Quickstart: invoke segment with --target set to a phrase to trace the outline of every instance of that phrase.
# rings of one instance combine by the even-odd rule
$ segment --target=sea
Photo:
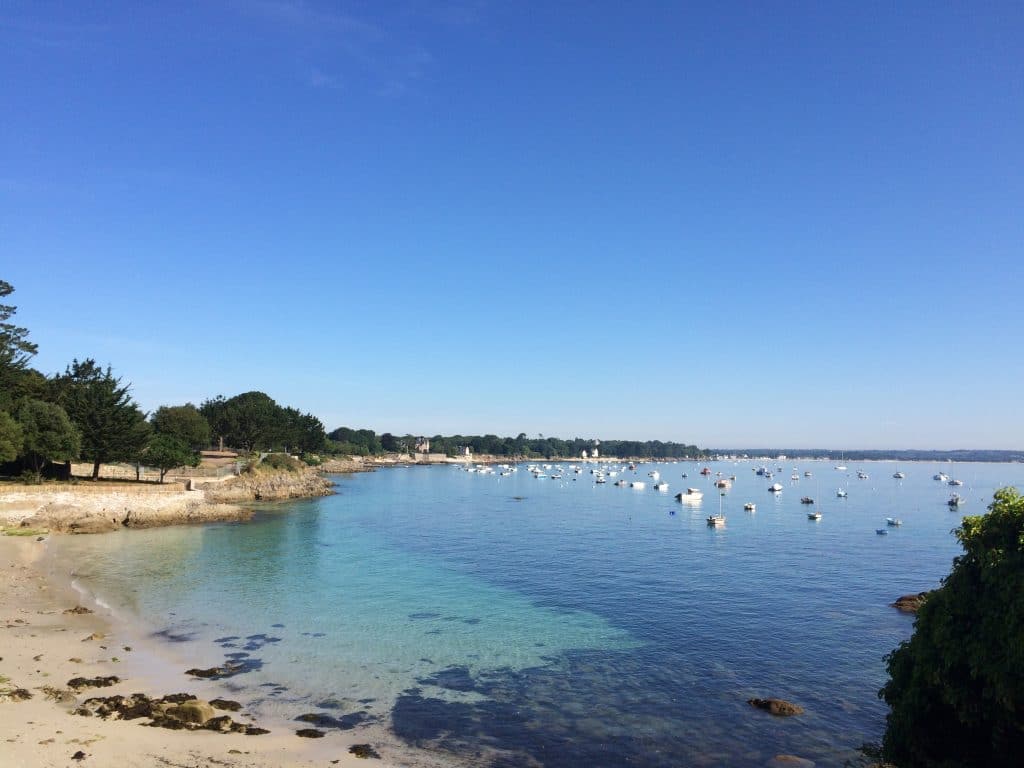
[[[784,754],[827,766],[861,765],[861,746],[880,742],[887,712],[877,693],[886,681],[885,655],[910,636],[914,618],[891,607],[895,597],[938,587],[960,549],[953,532],[963,515],[983,514],[1000,486],[1024,487],[1024,464],[850,462],[844,471],[832,462],[781,460],[625,464],[611,459],[603,465],[544,462],[538,477],[523,464],[489,473],[448,466],[399,467],[336,477],[336,496],[259,507],[251,522],[175,527],[52,540],[50,561],[82,594],[120,617],[177,663],[173,690],[191,690],[183,667],[235,666],[222,684],[262,721],[300,729],[297,715],[318,713],[325,728],[367,732],[408,765],[550,766],[765,766]],[[801,716],[780,719],[749,705],[749,698],[781,697],[805,708]],[[673,495],[692,486],[704,492],[700,502],[678,502]],[[619,473],[598,484],[590,470],[602,466]],[[939,471],[964,482],[956,489],[932,478]],[[667,491],[654,490],[651,471],[670,484]],[[726,523],[709,527],[707,517],[721,511]],[[615,486],[618,479],[646,483],[644,488]],[[954,490],[964,498],[959,508],[946,504]],[[723,493],[714,482],[735,476]],[[755,472],[763,465],[775,474],[771,480]]]

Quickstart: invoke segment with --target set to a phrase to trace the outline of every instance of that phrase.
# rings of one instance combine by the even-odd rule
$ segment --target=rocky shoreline
[[[248,502],[275,501],[331,495],[333,484],[312,468],[298,471],[260,471],[223,481],[200,484],[171,483],[165,485],[118,483],[47,484],[42,486],[0,485],[0,526],[14,533],[33,531],[63,533],[102,533],[127,528],[146,528],[171,525],[248,520],[253,511],[245,506]]]

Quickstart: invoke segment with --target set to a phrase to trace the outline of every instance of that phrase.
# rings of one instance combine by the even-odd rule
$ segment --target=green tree
[[[980,768],[1018,765],[1024,750],[1024,498],[1014,488],[997,491],[987,515],[966,517],[955,533],[965,552],[954,560],[952,569],[940,588],[932,593],[918,611],[913,636],[886,657],[890,679],[879,695],[890,707],[883,743],[884,757],[902,768]]]
[[[14,418],[4,411],[0,411],[0,463],[13,461],[23,452],[23,435],[22,428]]]
[[[77,457],[80,447],[80,438],[79,433],[63,408],[55,404],[32,399],[23,401],[16,414],[16,419],[21,429],[23,437],[23,454],[38,474],[47,461],[69,461]]]
[[[157,433],[152,438],[142,456],[142,460],[145,465],[159,469],[160,473],[160,482],[163,483],[166,473],[171,469],[186,466],[197,467],[201,459],[197,451],[192,450],[186,442],[178,437],[168,434]]]
[[[282,410],[275,401],[263,392],[251,391],[226,399],[222,397],[204,402],[200,410],[207,419],[215,435],[222,438],[228,445],[250,451],[272,448],[282,434],[284,423]]]
[[[80,362],[76,359],[56,381],[59,403],[63,406],[81,434],[81,456],[93,463],[92,479],[98,478],[101,464],[120,461],[133,462],[137,461],[148,440],[149,433],[144,414],[131,398],[130,385],[121,383],[121,379],[114,376],[109,366],[104,370],[90,358]]]
[[[37,350],[37,346],[28,340],[28,330],[9,322],[17,310],[15,306],[0,302],[0,408],[6,409],[12,406],[22,387],[22,380],[27,368],[28,362]],[[0,300],[14,292],[14,286],[0,279]]]
[[[151,417],[151,424],[154,432],[158,435],[172,436],[180,440],[193,450],[200,450],[208,446],[210,442],[211,431],[210,426],[203,414],[191,403],[179,406],[160,406]]]

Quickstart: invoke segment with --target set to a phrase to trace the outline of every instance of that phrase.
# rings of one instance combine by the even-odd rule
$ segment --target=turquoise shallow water
[[[339,495],[262,510],[252,523],[157,530],[61,540],[59,553],[75,563],[78,582],[172,641],[204,667],[235,659],[248,670],[225,681],[264,714],[287,718],[315,709],[337,716],[341,728],[377,722],[409,745],[494,765],[761,765],[778,753],[796,754],[832,766],[856,756],[856,746],[880,738],[885,712],[875,693],[884,681],[884,654],[909,634],[913,621],[887,606],[898,595],[935,587],[958,550],[950,531],[960,518],[944,504],[953,489],[966,497],[961,513],[982,513],[996,487],[1024,484],[1024,464],[904,465],[905,480],[893,479],[894,464],[850,464],[848,473],[823,463],[786,461],[772,481],[754,475],[751,463],[709,465],[737,479],[722,501],[727,523],[710,529],[704,519],[720,505],[717,492],[694,464],[643,465],[626,477],[649,482],[645,490],[594,484],[590,473],[535,480],[524,468],[510,477],[469,473],[448,467],[406,468],[338,478]],[[799,702],[808,713],[782,721],[752,710],[746,699],[771,694]],[[686,486],[700,486],[707,496],[698,506],[678,504],[671,497]],[[668,494],[654,491],[646,474],[656,468],[672,486]],[[966,483],[956,490],[930,479],[940,468]],[[803,495],[815,497],[823,520],[809,521]],[[884,537],[875,533],[889,515],[905,522]],[[785,487],[777,497],[766,490],[776,480]],[[848,488],[848,499],[836,498],[836,487]],[[757,503],[756,513],[742,511],[746,501]],[[797,465],[801,480],[788,479]]]

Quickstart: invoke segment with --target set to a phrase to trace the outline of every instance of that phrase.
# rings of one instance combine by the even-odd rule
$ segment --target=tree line
[[[45,471],[68,476],[70,461],[91,462],[93,479],[98,478],[101,464],[124,462],[158,469],[162,480],[170,468],[199,465],[199,451],[216,442],[249,451],[317,452],[328,447],[323,425],[314,415],[280,405],[263,392],[248,392],[227,399],[220,395],[197,406],[190,403],[162,406],[152,413],[145,413],[133,399],[130,385],[91,358],[74,359],[61,374],[47,376],[29,366],[38,346],[29,340],[29,330],[12,322],[18,308],[5,303],[0,304],[0,464],[6,474],[19,470],[38,479]],[[0,279],[0,301],[13,294],[14,287]],[[54,466],[64,464],[64,472],[54,472]]]
[[[564,439],[539,435],[533,439],[520,432],[516,437],[500,437],[496,435],[435,435],[428,438],[430,452],[453,456],[463,454],[466,448],[479,455],[532,458],[580,457],[584,451],[591,455],[597,441],[583,438]],[[384,453],[413,453],[421,439],[409,434],[398,436],[389,433],[377,434],[372,430],[341,427],[328,434],[332,452],[354,455],[372,455]],[[600,455],[637,458],[702,458],[707,453],[696,446],[677,442],[606,440],[599,443]]]

